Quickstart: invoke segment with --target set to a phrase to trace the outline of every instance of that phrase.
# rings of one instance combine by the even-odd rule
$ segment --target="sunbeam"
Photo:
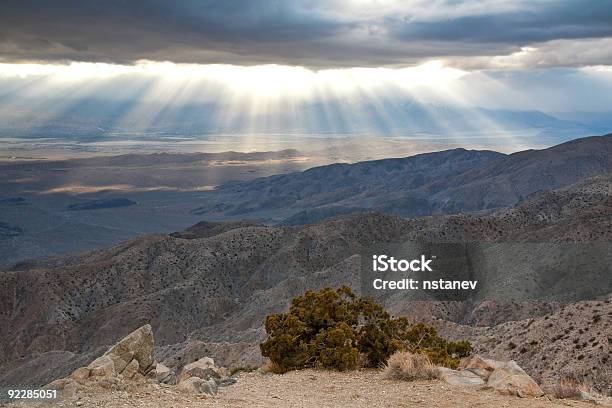
[[[94,63],[46,64],[0,64],[0,119],[13,124],[8,131],[38,137],[74,135],[89,140],[132,138],[139,139],[183,137],[194,139],[207,138],[211,135],[230,134],[240,138],[240,150],[250,150],[262,140],[280,139],[282,135],[323,136],[361,135],[410,138],[443,138],[459,144],[464,139],[486,138],[510,145],[521,145],[520,136],[532,136],[544,131],[556,131],[553,117],[542,126],[532,124],[533,120],[518,119],[515,111],[540,110],[540,106],[522,93],[519,86],[508,86],[506,77],[485,71],[465,71],[448,66],[441,60],[433,60],[416,66],[399,68],[352,68],[314,69],[273,64],[252,66],[184,64],[144,61],[129,65]],[[590,68],[582,71],[605,84],[612,75],[610,70]]]

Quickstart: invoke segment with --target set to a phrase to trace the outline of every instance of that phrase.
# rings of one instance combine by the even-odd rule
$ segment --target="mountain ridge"
[[[344,213],[371,210],[411,217],[427,215],[485,211],[513,206],[529,195],[538,191],[562,187],[586,178],[609,173],[612,169],[612,134],[579,139],[541,150],[528,150],[507,155],[485,150],[454,149],[401,158],[376,160],[349,164],[335,164],[317,167],[301,172],[270,176],[242,182],[228,182],[207,193],[206,205],[194,209],[193,213],[206,216],[245,217],[289,225],[312,222]]]

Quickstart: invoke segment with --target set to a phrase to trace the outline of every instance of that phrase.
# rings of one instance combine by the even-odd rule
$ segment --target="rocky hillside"
[[[302,172],[272,176],[244,182],[228,182],[208,194],[201,207],[194,210],[198,215],[257,218],[293,225],[309,223],[341,214],[371,210],[411,217],[435,214],[447,214],[488,210],[514,206],[535,192],[563,187],[593,176],[606,174],[612,171],[612,135],[575,140],[543,150],[530,150],[507,155],[490,151],[472,151],[457,149],[424,154],[398,159],[389,159],[347,164],[337,164],[313,168]]]
[[[476,296],[463,302],[422,301],[402,292],[379,299],[392,311],[415,320],[436,320],[439,327],[452,327],[450,334],[463,334],[483,345],[482,336],[503,337],[505,346],[512,341],[530,351],[513,356],[532,374],[548,380],[560,373],[559,366],[575,360],[594,365],[609,355],[610,304],[604,301],[611,290],[609,279],[612,251],[606,249],[612,237],[612,205],[609,194],[612,176],[595,178],[554,192],[533,195],[516,208],[485,216],[463,215],[407,219],[372,213],[344,217],[302,227],[271,227],[251,223],[201,224],[179,234],[146,236],[108,249],[71,257],[28,262],[0,273],[0,326],[13,328],[0,334],[0,388],[13,384],[43,384],[91,361],[103,349],[136,328],[150,322],[157,336],[157,359],[170,367],[181,367],[190,355],[207,352],[223,365],[255,364],[261,361],[255,344],[262,338],[262,325],[265,315],[285,309],[290,299],[310,288],[348,284],[360,291],[361,253],[373,243],[402,241],[474,244],[466,252],[483,284]],[[553,347],[547,347],[549,331],[544,324],[534,323],[518,333],[512,323],[527,318],[545,319],[560,328],[572,320],[557,311],[561,306],[588,299],[598,299],[599,321],[586,326],[577,313],[574,329],[583,331],[579,337],[572,335]],[[597,340],[593,357],[585,357],[582,342],[592,343]],[[575,257],[588,247],[594,256]],[[546,355],[546,364],[529,365]],[[489,348],[490,353],[498,355],[504,348]],[[591,275],[575,276],[577,267]],[[610,383],[609,373],[597,371],[601,375]],[[581,346],[577,349],[573,342],[577,337]],[[511,303],[515,294],[521,302]]]
[[[522,367],[540,383],[551,384],[560,378],[574,378],[585,382],[606,393],[612,392],[611,382],[612,374],[611,356],[612,332],[612,296],[603,299],[577,302],[554,308],[543,315],[525,319],[508,321],[494,326],[478,327],[458,324],[435,318],[431,323],[438,327],[442,333],[453,338],[468,338],[474,343],[476,351],[498,359],[520,361]],[[494,310],[501,307],[492,300],[480,304],[472,313],[486,313],[487,309]],[[509,305],[503,305],[506,310]]]

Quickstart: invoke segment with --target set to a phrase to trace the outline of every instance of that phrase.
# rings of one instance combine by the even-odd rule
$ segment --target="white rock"
[[[179,377],[179,383],[191,377],[198,377],[203,379],[208,380],[212,378],[217,379],[221,378],[218,368],[214,366],[214,360],[208,357],[204,357],[194,362],[184,366]]]
[[[108,350],[104,355],[113,355],[113,358],[122,360],[126,367],[132,359],[138,360],[140,373],[144,375],[154,367],[154,339],[151,326],[147,324],[134,331],[125,337]],[[117,369],[118,373],[122,371],[123,367],[121,370]]]
[[[539,397],[545,394],[544,393],[536,382],[519,367],[520,371],[511,366],[507,368],[504,367],[495,369],[491,374],[487,382],[487,386],[491,387],[499,392],[503,394],[515,395],[521,397],[526,397],[528,396]]]
[[[485,384],[484,380],[480,377],[470,371],[464,370],[460,371],[451,369],[444,367],[439,367],[440,379],[452,385],[480,386]]]

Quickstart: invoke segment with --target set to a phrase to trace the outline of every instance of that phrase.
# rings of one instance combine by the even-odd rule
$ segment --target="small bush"
[[[553,396],[558,399],[576,399],[580,398],[581,394],[581,389],[582,385],[576,380],[572,378],[565,378],[561,380],[560,379],[559,383],[552,387],[552,392]]]
[[[389,379],[409,381],[420,380],[425,380],[438,378],[439,372],[436,366],[430,361],[428,357],[422,354],[414,354],[409,352],[401,351],[391,355],[384,369],[384,376]]]
[[[434,328],[423,323],[419,323],[412,326],[404,333],[403,338],[404,341],[402,349],[414,353],[418,353],[425,354],[429,359],[434,364],[456,369],[458,366],[461,358],[466,357],[471,354],[473,349],[470,343],[466,341],[450,342],[438,336],[437,332]]]
[[[471,343],[464,341],[450,342],[438,336],[435,329],[422,323],[411,326],[405,318],[393,318],[379,305],[368,299],[359,298],[353,294],[349,287],[344,286],[336,290],[326,288],[318,292],[308,291],[303,295],[293,299],[288,313],[271,314],[266,318],[265,327],[268,337],[260,346],[261,353],[277,366],[274,371],[280,372],[311,367],[330,368],[342,371],[357,368],[360,364],[372,367],[382,367],[393,353],[402,350],[426,355],[432,363],[456,368],[459,363],[459,359],[470,354],[472,350]]]

